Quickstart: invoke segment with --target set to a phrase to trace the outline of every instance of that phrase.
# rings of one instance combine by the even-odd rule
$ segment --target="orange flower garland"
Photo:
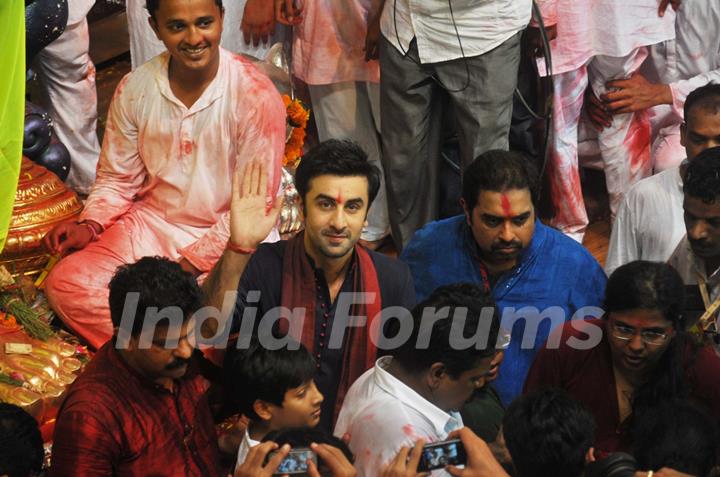
[[[306,129],[310,114],[310,110],[298,99],[292,99],[287,95],[283,95],[283,101],[287,110],[287,121],[292,130],[286,142],[283,166],[288,167],[295,167],[302,156],[306,133]]]

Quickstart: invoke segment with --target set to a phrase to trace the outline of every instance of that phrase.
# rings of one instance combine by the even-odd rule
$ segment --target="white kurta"
[[[246,459],[248,454],[252,448],[262,443],[251,438],[250,438],[248,430],[246,429],[239,447],[234,471],[237,472],[238,468],[244,463]]]
[[[609,275],[621,265],[637,260],[666,262],[669,258],[686,232],[683,216],[683,186],[678,166],[638,182],[627,193],[618,211],[611,235],[605,267],[605,271]]]
[[[134,69],[159,54],[165,51],[165,46],[156,36],[148,22],[149,14],[146,8],[146,0],[126,0],[126,7],[130,40],[130,47],[132,67]],[[245,44],[242,32],[240,28],[243,16],[246,0],[233,0],[222,3],[225,9],[221,42],[222,47],[234,53],[248,54],[262,60],[274,42],[284,39],[284,31],[282,27],[277,26],[275,38],[267,44],[261,44],[257,47]]]
[[[236,168],[252,159],[264,160],[269,174],[268,196],[273,197],[278,189],[285,138],[286,111],[280,96],[270,80],[246,60],[221,49],[220,65],[216,76],[190,109],[177,99],[171,90],[168,78],[169,55],[164,53],[123,78],[117,88],[111,104],[95,183],[80,218],[97,222],[105,229],[98,240],[64,258],[55,266],[46,283],[46,292],[53,308],[70,327],[95,347],[102,345],[112,334],[108,305],[108,283],[118,264],[131,263],[144,256],[160,255],[174,259],[185,258],[202,272],[208,271],[222,254],[229,236],[229,212],[232,176]]]
[[[677,165],[684,157],[680,143],[680,126],[684,119],[683,109],[686,98],[691,91],[709,83],[720,83],[720,36],[708,32],[716,32],[720,27],[720,2],[713,0],[684,0],[676,15],[676,38],[650,47],[650,58],[644,71],[651,81],[670,85],[673,99],[672,105],[664,105],[653,108],[653,122],[656,126],[655,138],[653,146],[653,158],[655,170],[662,170],[672,165]]]
[[[304,4],[303,21],[293,29],[293,73],[309,85],[326,85],[354,81],[371,82],[378,83],[380,74],[378,61],[365,61],[365,44],[367,29],[367,17],[371,4],[371,0],[306,0]]]
[[[551,42],[553,74],[559,74],[575,70],[584,65],[592,58],[599,55],[615,57],[624,57],[641,47],[658,43],[675,38],[674,14],[670,8],[663,18],[658,17],[658,0],[537,0],[547,25],[557,24],[557,38]]]
[[[62,35],[39,53],[35,66],[41,80],[42,92],[47,109],[53,121],[54,132],[60,142],[66,146],[70,154],[71,166],[66,183],[76,191],[83,194],[88,194],[95,179],[95,172],[100,150],[100,146],[97,135],[97,98],[95,80],[95,67],[89,55],[89,36],[86,16],[96,0],[68,0],[68,22]]]
[[[436,442],[446,439],[449,433],[464,426],[459,413],[447,413],[429,402],[408,386],[385,370],[391,362],[392,357],[386,356],[378,360],[373,368],[365,372],[350,388],[341,408],[333,435],[341,439],[346,434],[350,435],[349,447],[355,457],[354,465],[360,477],[376,477],[382,467],[394,458],[403,446],[413,447],[418,439],[422,438],[429,442]],[[432,476],[450,476],[445,470],[432,472]]]
[[[531,0],[452,0],[452,11],[448,2],[435,0],[386,0],[381,20],[381,30],[384,37],[397,49],[402,52],[407,52],[411,41],[416,37],[420,62],[425,63],[433,63],[480,55],[489,51],[500,45],[527,26],[531,16]]]

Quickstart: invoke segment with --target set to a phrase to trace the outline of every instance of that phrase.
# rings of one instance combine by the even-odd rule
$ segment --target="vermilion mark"
[[[342,205],[344,201],[341,193],[338,193],[338,194],[335,200],[336,200],[336,204],[341,205]]]
[[[507,218],[511,218],[512,216],[512,208],[509,200],[506,194],[502,194],[501,197],[501,203],[503,211],[504,217]]]

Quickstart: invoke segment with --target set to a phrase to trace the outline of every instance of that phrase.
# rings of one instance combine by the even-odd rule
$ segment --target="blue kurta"
[[[600,265],[584,247],[561,233],[536,221],[534,234],[530,244],[524,251],[516,268],[502,275],[491,290],[503,320],[503,327],[511,330],[511,341],[495,385],[504,403],[508,404],[521,392],[524,381],[537,349],[544,344],[551,329],[571,319],[598,315],[598,311],[584,310],[574,316],[581,307],[601,307],[607,279]],[[402,253],[401,259],[409,265],[414,279],[418,302],[428,297],[433,290],[442,285],[457,283],[483,283],[477,256],[477,245],[463,215],[430,223],[417,231]],[[518,313],[527,318],[513,322],[513,311],[518,312],[525,307],[534,307],[538,313]],[[528,336],[523,338],[528,323]],[[537,333],[531,332],[537,324]],[[547,318],[552,312],[553,318]]]

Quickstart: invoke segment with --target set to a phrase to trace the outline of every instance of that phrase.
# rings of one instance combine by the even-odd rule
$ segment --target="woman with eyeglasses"
[[[536,356],[525,383],[525,393],[549,387],[561,388],[590,409],[597,422],[595,449],[600,453],[631,450],[630,431],[634,417],[669,398],[686,398],[703,406],[717,419],[720,415],[720,359],[712,348],[703,346],[686,331],[688,327],[683,319],[684,299],[684,285],[678,273],[668,264],[638,261],[618,267],[607,282],[602,319],[568,321],[560,331],[562,337],[553,334]]]

